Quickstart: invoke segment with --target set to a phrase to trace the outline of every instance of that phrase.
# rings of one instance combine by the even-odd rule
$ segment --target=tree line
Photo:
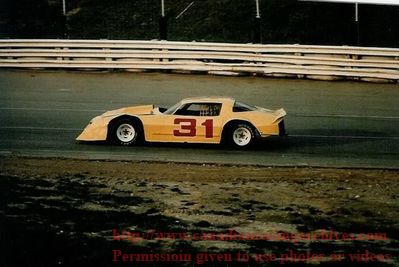
[[[302,2],[295,0],[260,0],[260,23],[255,18],[255,0],[165,0],[168,40],[250,43],[254,41],[256,27],[260,27],[262,43],[337,45],[354,45],[392,47],[399,47],[399,6],[359,5],[359,23],[355,23],[355,10],[353,4]],[[66,0],[67,13],[64,17],[62,10],[62,0],[0,0],[0,38],[40,38],[103,39],[138,39],[142,40],[159,39],[159,23],[161,12],[161,0]]]

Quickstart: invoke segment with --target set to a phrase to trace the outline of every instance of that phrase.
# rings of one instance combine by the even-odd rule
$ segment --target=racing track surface
[[[270,79],[255,77],[230,77],[152,73],[117,73],[57,72],[0,70],[0,155],[50,156],[97,159],[147,160],[187,162],[273,165],[294,165],[399,168],[399,86],[395,84],[381,84]],[[274,139],[266,140],[253,149],[246,151],[238,151],[213,145],[178,145],[154,144],[135,147],[122,147],[99,144],[77,144],[74,139],[91,118],[104,111],[130,105],[146,104],[171,105],[186,96],[220,95],[231,96],[247,103],[273,109],[284,107],[288,113],[286,120],[286,128],[289,136],[286,140]]]

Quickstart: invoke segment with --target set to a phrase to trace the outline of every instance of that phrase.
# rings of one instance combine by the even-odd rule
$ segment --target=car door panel
[[[178,142],[209,143],[219,143],[221,131],[221,122],[220,118],[216,117],[187,116],[175,115],[153,115],[151,116],[147,116],[142,119],[144,127],[146,141],[159,142]]]

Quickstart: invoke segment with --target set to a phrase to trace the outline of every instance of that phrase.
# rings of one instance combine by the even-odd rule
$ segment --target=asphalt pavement
[[[330,82],[288,79],[274,79],[258,77],[234,77],[156,73],[77,72],[0,70],[0,155],[15,155],[49,157],[62,157],[94,159],[162,161],[205,163],[244,164],[275,166],[311,166],[346,167],[399,168],[399,84],[380,84],[353,82]],[[76,137],[92,117],[100,114],[104,111],[132,105],[147,104],[154,104],[167,107],[186,97],[208,95],[230,96],[246,103],[272,109],[283,107],[287,112],[286,127],[289,136],[283,139],[275,138],[261,142],[253,149],[241,151],[214,145],[196,145],[152,144],[134,147],[122,147],[99,144],[84,144],[75,142]]]

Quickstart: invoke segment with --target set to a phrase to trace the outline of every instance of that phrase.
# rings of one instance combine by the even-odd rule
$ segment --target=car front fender
[[[105,117],[99,116],[94,118],[90,121],[90,122],[84,129],[80,135],[75,139],[78,141],[106,141],[107,139],[108,129],[108,125],[111,120],[117,116],[113,116]]]

